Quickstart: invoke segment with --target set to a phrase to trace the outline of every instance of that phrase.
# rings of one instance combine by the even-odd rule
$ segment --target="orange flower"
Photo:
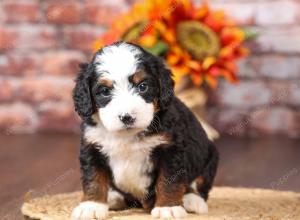
[[[102,36],[100,40],[95,43],[94,48],[98,49],[117,40],[124,40],[139,44],[150,51],[155,51],[156,55],[163,56],[173,72],[175,82],[179,82],[183,76],[188,75],[195,85],[201,85],[205,82],[214,89],[217,85],[220,76],[233,83],[238,82],[236,60],[248,54],[248,50],[241,46],[245,40],[245,34],[240,28],[236,26],[234,21],[228,18],[223,10],[212,11],[206,2],[199,6],[195,6],[191,0],[147,0],[143,3],[138,3],[132,7],[130,11],[116,20],[112,25],[108,32]]]

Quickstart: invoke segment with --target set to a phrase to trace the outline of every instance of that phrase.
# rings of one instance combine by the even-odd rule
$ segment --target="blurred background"
[[[95,42],[111,25],[113,20],[131,8],[133,4],[140,1],[124,0],[0,0],[0,139],[0,216],[4,216],[8,219],[18,219],[20,206],[24,200],[34,197],[61,192],[67,192],[80,189],[78,157],[79,141],[79,119],[74,112],[71,94],[79,63],[91,61]],[[239,25],[257,33],[257,37],[244,45],[251,51],[248,56],[238,61],[238,73],[239,83],[233,84],[221,79],[216,88],[206,90],[206,100],[204,108],[205,121],[218,131],[221,137],[215,141],[221,154],[221,160],[216,185],[269,188],[279,190],[291,190],[300,192],[300,17],[300,2],[296,0],[212,0],[208,2],[212,9],[221,9]],[[194,3],[201,4],[201,0]]]

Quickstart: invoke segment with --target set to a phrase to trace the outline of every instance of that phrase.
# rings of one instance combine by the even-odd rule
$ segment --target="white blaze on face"
[[[109,79],[113,81],[112,99],[107,105],[99,110],[99,115],[102,122],[106,129],[110,131],[119,131],[125,128],[123,123],[120,121],[119,116],[128,114],[135,118],[135,121],[132,128],[143,130],[149,126],[154,116],[154,112],[155,112],[153,103],[146,103],[144,99],[136,92],[129,81],[129,77],[137,71],[137,67],[138,61],[136,57],[140,52],[137,48],[125,43],[116,46],[115,45],[104,48],[102,54],[96,56],[95,60],[96,66],[96,71],[101,74],[101,78]]]

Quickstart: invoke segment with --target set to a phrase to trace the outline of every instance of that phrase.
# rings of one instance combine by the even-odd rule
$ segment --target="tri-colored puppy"
[[[82,184],[84,195],[82,202],[75,208],[72,215],[73,219],[106,219],[109,209],[123,209],[133,207],[141,207],[151,210],[151,215],[156,218],[181,218],[186,216],[187,212],[204,213],[208,211],[206,201],[216,173],[218,161],[218,152],[191,111],[175,96],[173,91],[174,83],[172,79],[170,70],[166,68],[161,59],[150,54],[138,46],[123,42],[119,42],[105,47],[96,53],[91,63],[81,65],[81,72],[77,78],[73,96],[76,111],[82,118],[82,133],[80,153],[80,160],[82,176]]]

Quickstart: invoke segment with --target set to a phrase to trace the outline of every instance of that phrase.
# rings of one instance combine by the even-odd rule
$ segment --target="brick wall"
[[[112,19],[132,5],[133,0],[0,0],[0,130],[8,134],[15,133],[47,131],[77,131],[77,120],[74,113],[70,94],[73,87],[73,80],[77,72],[77,63],[91,59],[91,43],[103,32]],[[260,33],[260,37],[249,46],[253,49],[253,55],[241,62],[241,83],[235,87],[224,82],[210,97],[207,114],[209,121],[222,132],[233,135],[256,135],[280,133],[295,136],[300,134],[300,89],[300,24],[300,2],[296,0],[215,0],[211,1],[215,8],[224,8],[243,25],[257,29]]]
[[[71,96],[71,91],[74,85],[74,79],[78,71],[78,64],[91,59],[91,47],[96,38],[104,31],[107,24],[122,11],[129,7],[130,2],[120,0],[114,1],[79,0],[0,0],[0,7],[0,103],[0,129],[8,134],[13,133],[48,131],[78,131],[78,119],[74,114]]]
[[[244,26],[248,26],[259,32],[260,36],[248,46],[252,49],[252,55],[240,63],[240,75],[241,81],[239,85],[235,86],[223,82],[215,93],[211,95],[208,112],[209,121],[219,130],[227,134],[237,136],[259,136],[273,134],[279,134],[291,137],[299,137],[300,133],[300,40],[300,1],[296,0],[250,0],[244,1],[232,0],[220,1],[214,1],[216,7],[224,8]]]

